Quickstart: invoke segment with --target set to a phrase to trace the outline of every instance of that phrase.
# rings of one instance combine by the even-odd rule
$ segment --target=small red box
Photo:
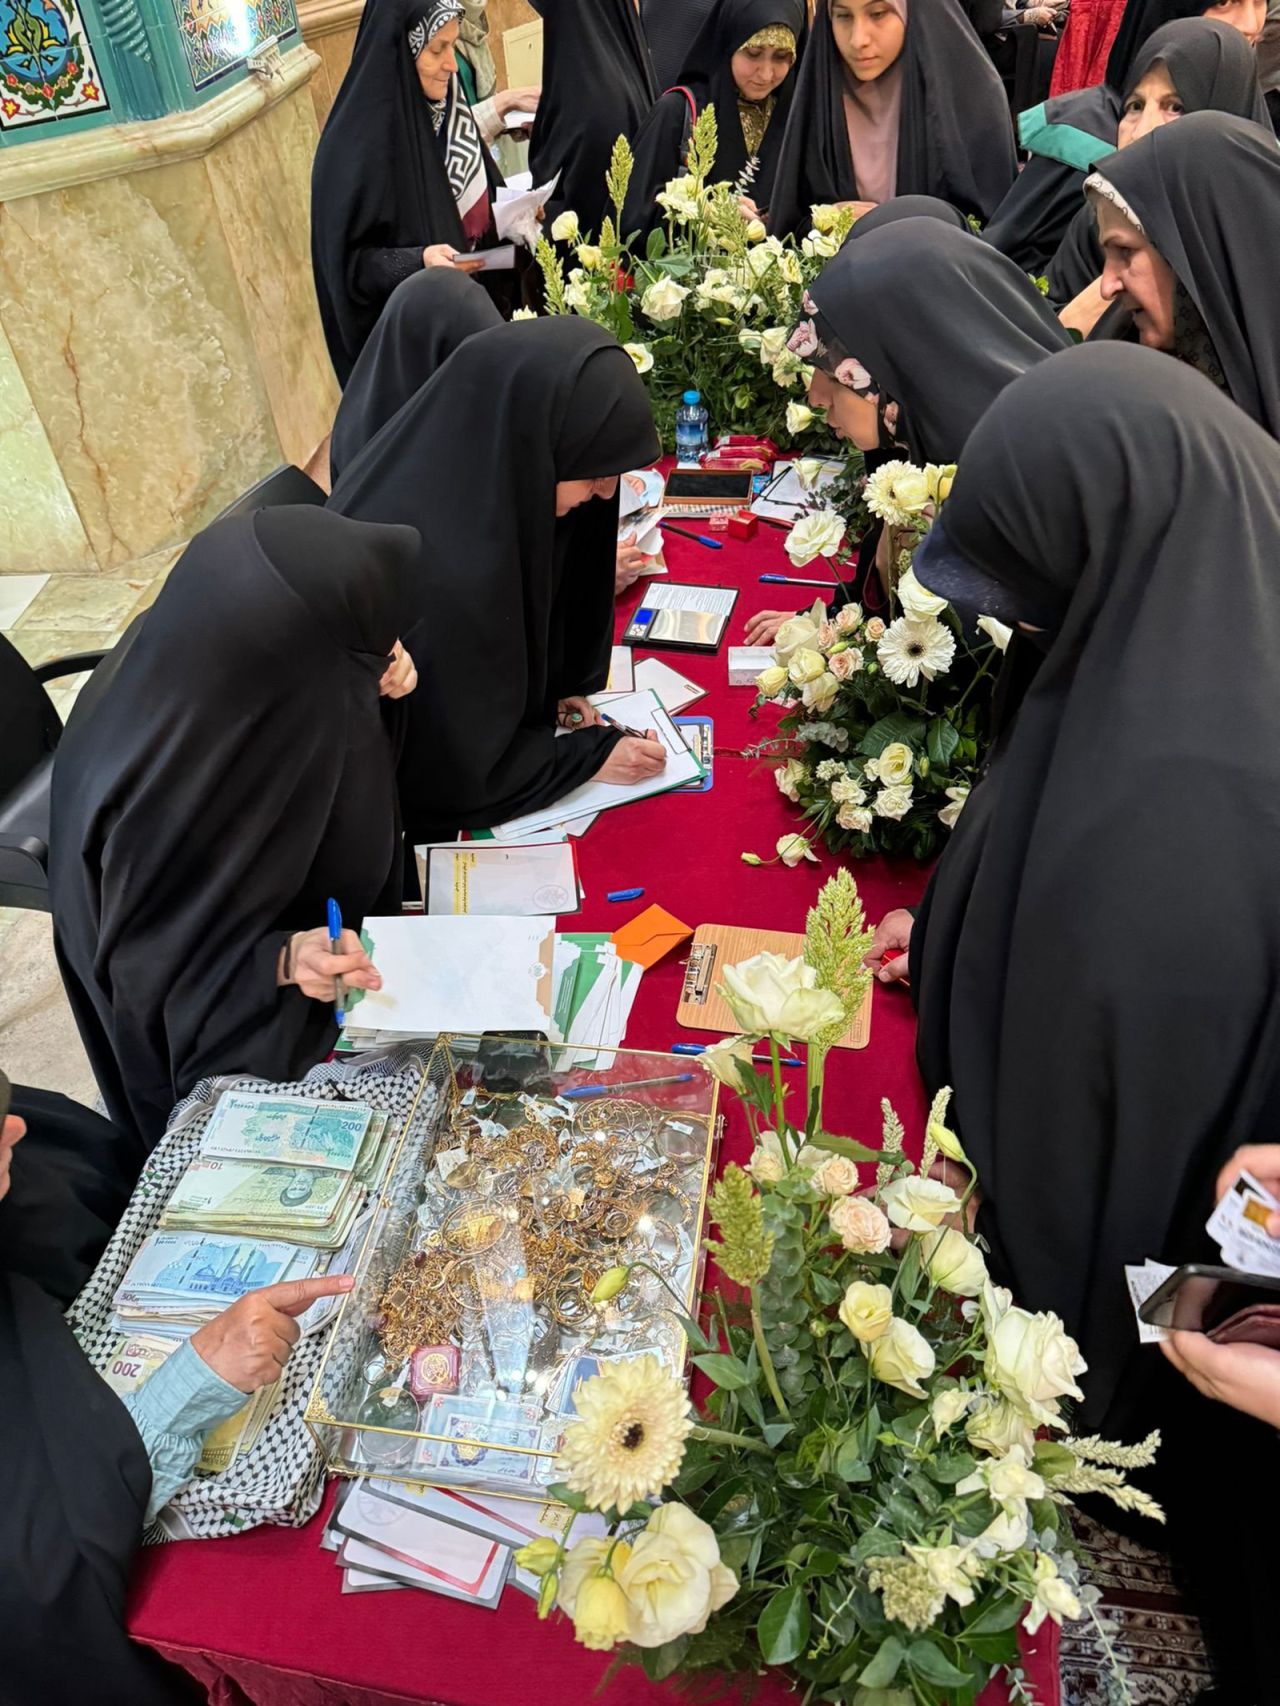
[[[436,1393],[451,1393],[457,1390],[460,1361],[459,1351],[455,1345],[430,1345],[417,1348],[411,1355],[408,1383],[413,1397],[422,1403]]]
[[[728,519],[727,530],[732,537],[743,540],[749,540],[756,535],[758,524],[758,518],[747,510],[740,510]]]

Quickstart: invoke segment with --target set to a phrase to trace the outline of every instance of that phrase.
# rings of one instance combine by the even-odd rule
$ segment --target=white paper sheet
[[[489,841],[429,850],[426,907],[428,915],[461,916],[470,915],[525,916],[558,914],[577,910],[579,894],[572,850],[562,843],[507,848]]]
[[[693,611],[727,617],[732,613],[737,594],[737,588],[669,583],[650,589],[643,600],[645,608]]]
[[[674,715],[705,694],[706,690],[657,658],[644,658],[636,665],[635,680],[637,690],[651,690],[667,712]]]
[[[657,794],[702,776],[702,770],[654,693],[646,691],[615,700],[608,706],[607,715],[636,730],[654,729],[667,751],[666,767],[654,777],[631,784],[611,784],[591,779],[549,807],[514,820],[496,829],[494,834],[502,840],[518,840],[552,822],[568,822],[579,817]]]
[[[471,260],[478,260],[483,264],[474,271],[481,272],[492,270],[511,270],[515,264],[515,251],[512,242],[482,250],[466,253],[465,258]]]
[[[544,209],[560,178],[558,173],[547,184],[516,191],[505,185],[497,190],[494,207],[494,224],[497,237],[502,241],[518,241],[532,252],[542,231],[537,216],[539,209]],[[508,119],[508,128],[515,128]]]
[[[378,1030],[425,1037],[447,1031],[464,1032],[546,1030],[551,995],[543,1006],[537,989],[544,972],[544,947],[552,931],[548,918],[400,916],[366,919],[364,928],[374,944],[373,959],[384,980],[380,991],[367,991],[349,1010],[351,1025],[359,1031]]]
[[[766,490],[756,496],[750,506],[751,512],[761,517],[791,523],[795,522],[805,510],[821,506],[821,495],[844,471],[842,462],[825,461],[813,486],[807,490],[801,484],[793,462],[778,461],[774,467],[774,476]]]

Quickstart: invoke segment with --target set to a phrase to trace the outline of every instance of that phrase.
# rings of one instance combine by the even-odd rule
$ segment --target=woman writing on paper
[[[405,827],[414,841],[450,838],[459,827],[484,828],[552,803],[590,779],[624,784],[662,769],[662,746],[623,736],[601,723],[585,697],[606,684],[612,641],[619,474],[655,460],[660,449],[644,387],[630,359],[604,330],[582,319],[566,316],[505,326],[467,341],[350,465],[336,485],[329,506],[352,517],[410,523],[422,536],[415,588],[418,622],[405,639],[421,670],[399,774]],[[574,732],[557,740],[557,718]]]
[[[767,209],[796,77],[798,43],[803,40],[806,18],[803,0],[718,0],[690,49],[675,85],[662,94],[633,138],[634,167],[622,221],[623,233],[640,232],[642,237],[663,224],[666,212],[655,199],[669,181],[683,173],[691,122],[710,104],[716,111],[718,141],[713,178],[736,184],[757,209]]]
[[[312,255],[321,317],[335,371],[343,386],[389,295],[401,281],[426,267],[446,267],[474,273],[481,265],[467,254],[494,245],[493,191],[501,181],[458,80],[455,50],[463,10],[460,0],[370,0],[362,19],[350,65],[320,139],[312,173]],[[509,270],[481,273],[482,280],[508,314],[517,303],[515,275]]]
[[[359,526],[307,505],[270,509],[219,523],[195,538],[171,574],[120,670],[90,717],[70,724],[56,753],[52,790],[50,886],[56,952],[76,1022],[112,1121],[154,1147],[175,1104],[205,1075],[240,1071],[275,1081],[296,1078],[329,1053],[335,1040],[334,976],[371,988],[380,980],[351,929],[334,957],[323,922],[332,896],[352,926],[401,897],[401,855],[394,780],[395,748],[381,707],[413,687],[413,664],[397,640],[411,617],[418,538],[406,529]]]
[[[877,205],[903,193],[939,196],[967,215],[987,218],[1014,181],[1016,165],[1008,108],[1001,80],[957,0],[818,0],[775,177],[767,223],[777,234],[808,231],[811,204]]]

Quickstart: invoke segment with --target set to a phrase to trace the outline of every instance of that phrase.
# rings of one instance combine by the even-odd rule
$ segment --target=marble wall
[[[74,164],[60,145],[31,144],[0,162],[0,573],[128,573],[131,563],[184,542],[241,491],[283,461],[305,462],[328,431],[338,396],[316,311],[309,254],[309,183],[318,127],[308,83],[318,66],[314,53],[300,45],[281,62],[285,73],[271,84],[241,83],[193,113],[84,135]],[[112,137],[111,171],[84,151]]]
[[[297,7],[299,24],[306,42],[316,53],[320,62],[311,84],[311,92],[319,124],[323,126],[349,65],[352,49],[362,13],[364,0],[300,0]]]

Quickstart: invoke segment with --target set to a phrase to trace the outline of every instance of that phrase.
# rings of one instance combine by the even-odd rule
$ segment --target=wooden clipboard
[[[689,953],[682,993],[677,1010],[677,1021],[682,1027],[732,1033],[737,1028],[728,1004],[718,989],[725,965],[735,965],[762,952],[771,952],[792,959],[803,955],[806,940],[802,934],[709,924],[698,925]],[[872,987],[845,1033],[834,1046],[858,1050],[866,1048],[871,1038]]]

